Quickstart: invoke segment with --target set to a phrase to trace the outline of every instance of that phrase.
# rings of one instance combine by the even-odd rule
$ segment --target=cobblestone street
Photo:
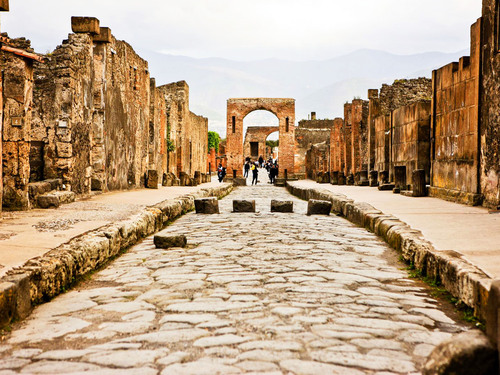
[[[305,216],[307,202],[295,199],[283,189],[262,183],[255,187],[241,187],[219,202],[221,215],[187,214],[166,228],[165,232],[184,234],[188,237],[188,248],[155,249],[152,237],[146,239],[76,288],[37,308],[29,319],[15,326],[0,348],[0,375],[23,373],[34,374],[173,374],[348,374],[418,374],[427,356],[438,343],[467,328],[442,312],[427,288],[409,278],[396,253],[374,235],[336,216]],[[256,199],[258,213],[232,213],[232,199]],[[270,199],[293,200],[295,213],[270,213]]]

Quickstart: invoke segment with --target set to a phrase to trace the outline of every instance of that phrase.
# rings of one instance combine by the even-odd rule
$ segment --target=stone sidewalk
[[[342,194],[356,202],[366,202],[386,214],[395,216],[414,229],[421,231],[425,238],[438,250],[443,251],[452,250],[463,254],[465,258],[492,278],[500,278],[500,214],[490,213],[488,209],[463,205],[429,197],[409,197],[387,191],[380,191],[376,188],[325,184],[319,184],[310,180],[304,180],[293,183],[299,186],[320,189],[325,189],[338,194]]]
[[[213,187],[220,185],[215,179],[210,183],[202,184],[196,187],[161,187],[157,189],[136,189],[128,191],[116,191],[95,195],[91,198],[64,205],[57,209],[35,209],[28,211],[2,212],[0,224],[0,278],[13,268],[21,266],[30,259],[40,256],[79,235],[115,221],[123,220],[145,208],[168,199],[174,199],[183,195],[195,193],[201,189]]]
[[[187,235],[187,248],[156,249],[151,235],[74,289],[36,308],[31,317],[15,325],[0,346],[0,373],[116,375],[195,375],[230,374],[373,375],[420,374],[427,357],[437,344],[469,328],[432,296],[426,284],[409,278],[396,252],[373,234],[336,216],[305,216],[307,202],[292,198],[285,189],[263,184],[253,187],[240,187],[219,202],[220,215],[187,214],[168,226],[162,233]],[[256,213],[232,213],[232,199],[256,199]],[[294,200],[294,213],[270,213],[270,199]]]

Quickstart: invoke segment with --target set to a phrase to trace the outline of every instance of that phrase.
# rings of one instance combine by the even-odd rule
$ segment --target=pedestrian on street
[[[218,179],[220,183],[222,182],[226,174],[226,168],[223,167],[222,164],[219,164],[218,169]]]
[[[258,180],[258,164],[256,161],[251,167],[253,177],[252,181],[252,185],[257,184]]]
[[[247,160],[244,165],[244,176],[245,178],[248,177],[250,168],[250,162],[251,161]]]
[[[262,165],[264,161],[263,157],[261,155],[258,160],[258,163],[259,167],[262,167]]]

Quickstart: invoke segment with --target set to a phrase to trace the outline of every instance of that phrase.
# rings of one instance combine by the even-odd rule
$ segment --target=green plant
[[[167,139],[167,151],[170,152],[174,151],[175,150],[175,146],[174,142],[169,139]]]
[[[218,153],[219,149],[219,145],[221,141],[220,137],[218,133],[213,131],[209,131],[208,134],[208,149],[215,149],[216,153]]]

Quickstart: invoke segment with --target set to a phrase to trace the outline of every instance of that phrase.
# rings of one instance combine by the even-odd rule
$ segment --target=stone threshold
[[[424,275],[440,280],[447,291],[473,309],[476,316],[482,319],[486,319],[489,293],[492,280],[488,275],[465,259],[460,253],[453,251],[440,251],[424,238],[422,232],[412,229],[409,225],[392,215],[388,215],[366,203],[356,202],[342,194],[333,193],[325,189],[308,188],[295,185],[291,182],[285,185],[290,193],[304,200],[314,199],[331,201],[333,205],[332,212],[347,219],[357,225],[363,227],[379,236],[400,253],[405,261],[409,262]]]
[[[194,209],[194,199],[214,196],[221,199],[233,190],[232,184],[225,184],[213,188],[204,188],[193,194],[183,195],[174,199],[169,199],[148,207],[127,219],[108,224],[75,237],[63,244],[49,251],[42,256],[31,259],[22,266],[9,271],[4,277],[0,278],[0,327],[4,327],[14,320],[22,320],[30,314],[34,306],[50,300],[70,287],[78,280],[84,276],[102,267],[110,260],[141,240],[163,229],[171,221]]]

